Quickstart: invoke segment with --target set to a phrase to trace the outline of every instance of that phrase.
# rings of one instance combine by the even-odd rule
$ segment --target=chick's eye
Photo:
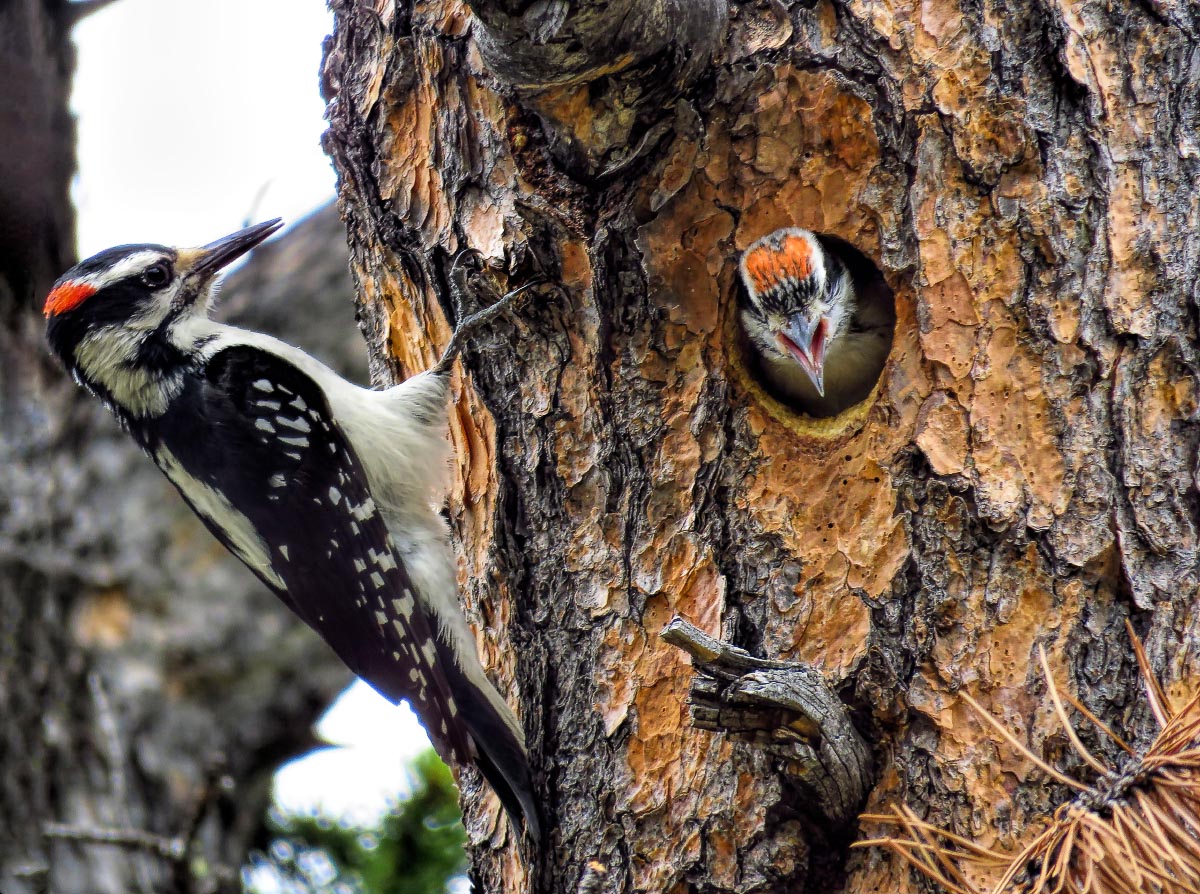
[[[154,288],[158,288],[167,284],[170,279],[170,271],[168,267],[165,263],[156,263],[145,270],[141,277],[143,282],[148,286]]]

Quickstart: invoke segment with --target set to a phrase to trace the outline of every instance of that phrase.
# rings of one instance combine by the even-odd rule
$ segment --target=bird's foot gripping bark
[[[664,630],[663,639],[689,653],[697,672],[691,687],[692,718],[697,728],[734,734],[753,742],[789,762],[791,772],[815,796],[817,810],[839,829],[853,822],[866,796],[872,776],[871,750],[853,726],[847,708],[817,670],[802,664],[754,658],[745,651],[713,639],[677,616]]]
[[[470,308],[478,307],[478,302],[474,300],[467,281],[468,273],[462,259],[472,252],[467,250],[459,253],[453,261],[449,275],[450,287],[457,322],[451,339],[436,368],[440,372],[448,371],[455,359],[469,341],[486,325],[510,309],[515,299],[537,285],[542,284],[543,279],[536,279],[503,295],[489,305],[471,312]]]

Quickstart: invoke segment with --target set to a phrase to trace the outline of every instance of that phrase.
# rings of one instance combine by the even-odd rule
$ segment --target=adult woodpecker
[[[330,645],[349,668],[391,701],[409,700],[443,757],[460,765],[473,761],[497,793],[515,824],[540,841],[539,819],[521,726],[482,670],[473,638],[459,607],[448,527],[438,511],[448,470],[447,411],[450,366],[465,338],[498,314],[511,296],[460,322],[447,352],[434,368],[384,391],[372,391],[349,383],[308,354],[269,336],[211,321],[217,272],[276,232],[281,221],[275,220],[241,230],[201,248],[181,249],[149,244],[113,247],[78,264],[59,279],[44,304],[49,345],[77,381],[105,403],[215,536]]]
[[[856,248],[842,239],[797,228],[776,230],[747,247],[738,266],[745,292],[740,297],[740,318],[767,384],[785,401],[814,416],[830,417],[865,399],[877,381],[891,346],[896,315],[891,293],[875,266]]]

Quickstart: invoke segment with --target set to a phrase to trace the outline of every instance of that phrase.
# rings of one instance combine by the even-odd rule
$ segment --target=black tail
[[[515,828],[524,830],[537,847],[542,843],[541,815],[534,793],[527,752],[508,722],[517,723],[510,711],[507,719],[500,714],[500,709],[469,680],[438,641],[441,663],[444,668],[459,711],[459,719],[467,728],[478,752],[476,766],[499,797]]]
[[[542,840],[541,818],[537,803],[533,798],[532,783],[526,753],[505,727],[506,738],[502,740],[491,731],[477,733],[474,729],[474,724],[468,724],[479,752],[477,766],[499,797],[515,828],[523,828],[535,845],[540,847]]]

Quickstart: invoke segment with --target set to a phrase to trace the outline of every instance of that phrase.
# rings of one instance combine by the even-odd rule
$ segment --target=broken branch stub
[[[750,741],[789,762],[788,772],[814,794],[816,810],[838,828],[853,822],[870,786],[872,767],[871,751],[851,722],[848,709],[816,669],[803,664],[755,658],[742,650],[712,638],[678,616],[669,623],[661,636],[665,641],[689,653],[697,673],[690,688],[693,723],[700,729],[733,734]]]
[[[615,0],[611,2],[569,2],[565,0],[536,0],[532,4],[507,0],[467,0],[476,18],[474,33],[484,65],[491,74],[515,92],[517,100],[540,118],[553,156],[575,176],[592,177],[619,169],[658,140],[645,140],[685,86],[707,67],[725,35],[728,18],[727,0]]]

